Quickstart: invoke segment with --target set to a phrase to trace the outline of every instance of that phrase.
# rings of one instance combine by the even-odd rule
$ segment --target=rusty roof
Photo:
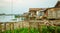
[[[54,8],[60,8],[60,1],[58,1],[58,2]]]
[[[34,11],[45,10],[47,8],[29,8],[29,11]]]

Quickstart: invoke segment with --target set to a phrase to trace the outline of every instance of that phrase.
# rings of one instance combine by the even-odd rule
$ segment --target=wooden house
[[[46,9],[47,8],[30,8],[29,11],[30,15],[30,19],[40,19],[44,17],[44,13]]]
[[[52,8],[48,8],[47,11],[48,17],[46,18],[51,19],[60,19],[60,1],[58,1],[55,7]]]

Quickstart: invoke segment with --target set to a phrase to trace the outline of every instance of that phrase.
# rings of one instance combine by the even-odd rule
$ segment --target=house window
[[[37,11],[37,16],[43,16],[44,14],[44,12],[42,11]]]

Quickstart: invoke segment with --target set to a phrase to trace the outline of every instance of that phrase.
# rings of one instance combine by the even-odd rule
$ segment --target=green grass
[[[39,32],[38,28],[30,28],[30,31],[29,28],[22,28],[13,30],[9,31],[11,30],[7,30],[4,32],[1,33],[30,33],[28,32],[33,33],[39,33]],[[60,27],[59,26],[55,27],[54,26],[50,26],[47,28],[46,26],[42,26],[41,30],[42,28],[42,33],[55,33],[55,29],[57,28],[57,33],[60,33]]]

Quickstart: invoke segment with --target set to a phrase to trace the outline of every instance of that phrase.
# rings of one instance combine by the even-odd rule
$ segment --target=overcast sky
[[[1,13],[12,14],[21,14],[29,11],[29,8],[46,8],[55,6],[57,2],[57,0],[0,0],[0,15]]]

